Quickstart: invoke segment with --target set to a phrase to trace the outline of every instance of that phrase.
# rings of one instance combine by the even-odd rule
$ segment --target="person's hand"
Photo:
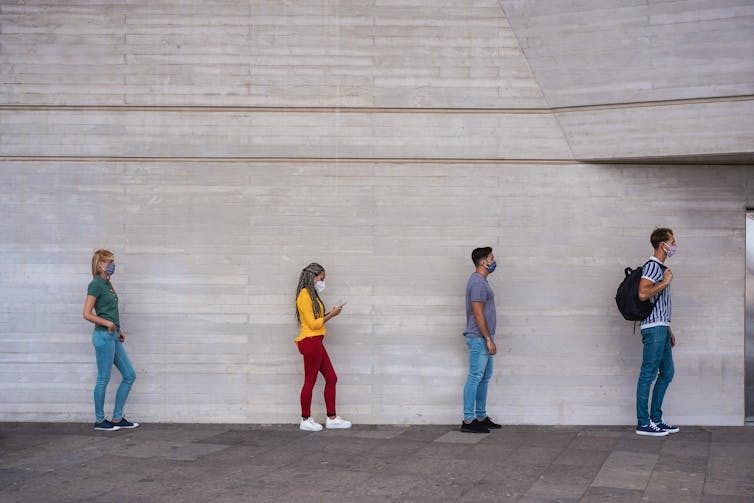
[[[672,282],[673,276],[673,272],[669,269],[665,269],[663,277],[663,279],[666,283],[668,285]]]
[[[671,333],[670,338],[671,347],[674,347],[676,344],[675,336],[672,334]]]
[[[107,330],[109,333],[113,333],[117,328],[115,324],[111,321],[108,321],[106,325]]]
[[[332,317],[336,316],[340,314],[343,308],[342,306],[335,306],[331,311],[331,315]]]
[[[119,335],[119,341],[121,342],[125,342],[126,336],[124,332],[122,330]]]
[[[496,347],[495,343],[491,340],[488,340],[487,343],[488,354],[491,356],[496,354]]]

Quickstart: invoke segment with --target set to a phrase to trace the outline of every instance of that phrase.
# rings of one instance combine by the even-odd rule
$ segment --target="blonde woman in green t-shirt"
[[[123,428],[137,428],[139,424],[127,420],[123,415],[123,408],[136,376],[124,346],[125,334],[120,328],[117,293],[109,280],[115,271],[114,254],[108,250],[101,249],[94,252],[91,263],[93,279],[89,284],[82,317],[96,325],[91,338],[95,349],[98,374],[94,390],[95,420],[94,430],[113,431]],[[104,402],[113,364],[123,376],[117,391],[112,421],[106,420],[104,412]]]

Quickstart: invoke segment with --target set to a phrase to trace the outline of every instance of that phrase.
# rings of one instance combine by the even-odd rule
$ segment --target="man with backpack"
[[[642,269],[638,295],[640,301],[650,300],[653,305],[651,313],[641,321],[641,334],[643,346],[643,359],[637,385],[636,399],[637,419],[636,433],[640,435],[663,436],[680,431],[677,427],[664,423],[662,415],[662,405],[665,393],[674,375],[674,368],[672,356],[672,349],[676,342],[671,327],[671,305],[670,286],[673,276],[672,271],[665,266],[665,261],[676,253],[676,241],[672,230],[668,228],[657,228],[652,233],[649,239],[655,251]],[[650,387],[656,379],[651,399],[651,406],[648,412]]]

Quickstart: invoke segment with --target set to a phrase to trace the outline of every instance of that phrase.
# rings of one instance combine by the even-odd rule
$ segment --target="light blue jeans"
[[[486,406],[488,384],[491,378],[493,371],[493,365],[494,357],[489,355],[485,339],[480,337],[470,337],[466,336],[466,342],[469,348],[469,370],[464,390],[464,420],[469,421],[475,418],[483,419],[487,417]]]
[[[92,342],[96,352],[96,357],[98,374],[94,392],[94,400],[96,423],[105,420],[104,407],[107,386],[109,382],[113,365],[118,369],[122,376],[122,380],[117,390],[114,410],[112,418],[118,420],[122,418],[124,406],[136,376],[124,346],[119,340],[119,330],[109,333],[104,327],[97,326],[94,330],[92,336]]]
[[[662,404],[667,389],[674,376],[674,368],[669,330],[667,326],[658,326],[641,330],[643,346],[643,361],[637,384],[636,400],[637,422],[639,426],[648,425],[650,419],[656,423],[662,422]],[[648,413],[648,405],[651,383],[655,381],[651,402],[651,408]]]

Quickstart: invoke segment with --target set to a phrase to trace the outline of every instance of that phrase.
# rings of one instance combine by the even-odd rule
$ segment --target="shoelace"
[[[651,421],[650,420],[649,427],[656,431],[661,431],[662,429],[655,423]]]

